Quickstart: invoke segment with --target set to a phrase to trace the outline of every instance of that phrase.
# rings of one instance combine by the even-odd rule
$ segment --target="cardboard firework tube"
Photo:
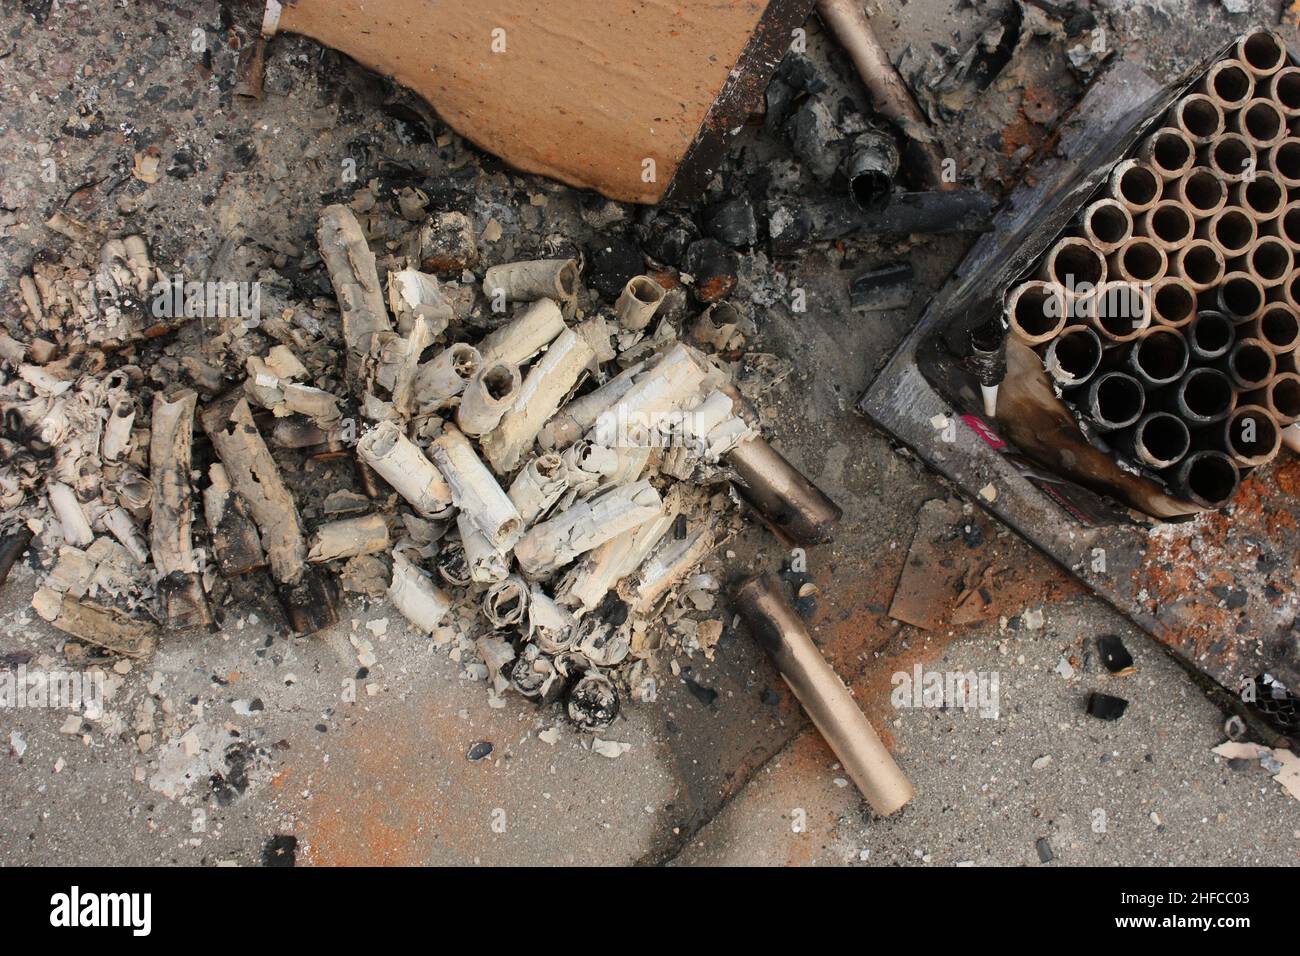
[[[1242,136],[1258,150],[1267,149],[1275,145],[1289,134],[1286,119],[1276,104],[1271,99],[1257,98],[1251,100],[1241,109],[1228,113],[1225,120],[1226,129]]]
[[[1196,290],[1191,284],[1175,276],[1166,276],[1151,284],[1147,292],[1153,324],[1173,329],[1186,327],[1195,318],[1197,302]]]
[[[1164,127],[1148,135],[1138,147],[1136,156],[1155,170],[1158,176],[1166,182],[1180,178],[1190,170],[1195,162],[1195,146],[1185,133],[1173,127]]]
[[[1208,218],[1224,209],[1229,199],[1229,192],[1227,184],[1210,170],[1202,167],[1196,167],[1183,176],[1167,183],[1164,190],[1164,198],[1175,200],[1183,204],[1197,220]]]
[[[465,434],[476,436],[483,435],[493,430],[513,405],[521,388],[521,376],[517,365],[504,362],[493,362],[482,367],[473,375],[467,384],[456,413],[456,423]]]
[[[1082,400],[1088,417],[1098,431],[1107,432],[1127,428],[1138,421],[1145,409],[1145,395],[1142,384],[1137,378],[1124,372],[1112,371],[1095,377],[1088,386]]]
[[[1168,253],[1150,238],[1143,236],[1134,236],[1107,257],[1111,279],[1137,283],[1152,282],[1160,278],[1166,273],[1168,266]]]
[[[816,647],[796,612],[781,592],[779,584],[766,574],[748,579],[738,588],[736,605],[754,637],[763,648],[872,809],[881,816],[891,815],[909,802],[916,793],[845,686]]]
[[[1176,465],[1190,450],[1191,434],[1185,422],[1176,415],[1169,412],[1159,411],[1145,414],[1130,431],[1125,432],[1117,442],[1123,450],[1140,463],[1155,470],[1162,470]]]
[[[1142,286],[1129,282],[1111,281],[1100,286],[1085,300],[1084,311],[1088,324],[1096,330],[1105,344],[1121,343],[1136,340],[1151,324],[1151,310],[1149,294]]]
[[[1210,66],[1204,77],[1197,85],[1197,90],[1214,100],[1223,111],[1240,108],[1255,95],[1256,85],[1253,75],[1239,62],[1231,57],[1217,62]]]
[[[1101,339],[1090,326],[1070,326],[1049,343],[1043,362],[1048,373],[1063,389],[1074,388],[1085,384],[1097,372],[1102,359],[1103,351]]]
[[[1250,391],[1263,387],[1273,376],[1278,368],[1275,354],[1262,340],[1250,338],[1239,338],[1225,358],[1220,361],[1221,368],[1228,376],[1235,388],[1241,391]]]
[[[1245,210],[1229,207],[1197,222],[1197,237],[1215,243],[1227,259],[1245,254],[1258,236],[1258,224]]]
[[[1017,285],[1008,295],[1005,307],[1006,319],[1012,334],[1031,346],[1048,342],[1060,334],[1066,323],[1067,315],[1066,291],[1056,283],[1034,280]]]
[[[150,526],[150,549],[154,564],[160,576],[158,591],[168,623],[176,628],[212,625],[213,617],[203,586],[198,557],[192,546],[192,492],[191,481],[193,430],[198,395],[187,388],[168,397],[162,392],[155,393],[151,425],[150,460],[154,496],[152,520]]]
[[[1300,311],[1300,272],[1299,272],[1282,286],[1282,299],[1295,310]]]
[[[1185,339],[1177,329],[1157,326],[1146,330],[1140,338],[1129,346],[1126,356],[1126,370],[1139,380],[1146,389],[1150,390],[1174,383],[1185,374],[1189,361],[1189,350]]]
[[[1286,204],[1281,211],[1280,215],[1269,223],[1267,227],[1268,232],[1285,242],[1293,253],[1300,252],[1300,200]]]
[[[1200,239],[1194,239],[1169,259],[1168,270],[1168,277],[1180,280],[1196,292],[1207,292],[1216,286],[1222,279],[1227,269],[1225,257],[1220,249],[1211,241]]]
[[[1135,222],[1135,229],[1139,234],[1147,237],[1168,253],[1181,249],[1193,239],[1196,220],[1191,211],[1175,200],[1160,200],[1149,209],[1137,215]]]
[[[1240,38],[1234,49],[1234,59],[1253,76],[1258,84],[1260,80],[1276,74],[1286,64],[1287,54],[1284,41],[1273,31],[1261,30]]]
[[[1218,369],[1205,366],[1190,368],[1181,380],[1164,393],[1165,407],[1177,414],[1193,428],[1201,428],[1226,419],[1236,405],[1236,392],[1228,376]]]
[[[414,395],[417,406],[424,413],[435,411],[448,405],[464,391],[469,381],[482,366],[482,356],[475,347],[466,343],[454,343],[441,351],[430,360],[419,366],[414,381]]]
[[[1117,249],[1132,236],[1134,225],[1133,217],[1128,208],[1123,202],[1113,198],[1104,198],[1095,201],[1087,206],[1081,215],[1081,227],[1085,236],[1092,245],[1104,253],[1109,253]]]
[[[1257,152],[1253,144],[1244,136],[1231,132],[1223,132],[1213,137],[1198,148],[1198,160],[1200,164],[1207,167],[1216,175],[1221,177],[1228,183],[1239,183],[1257,167]]]
[[[648,325],[665,297],[666,292],[662,286],[649,276],[639,275],[629,280],[620,294],[615,306],[615,311],[621,327],[633,331],[639,331]]]
[[[1071,294],[1078,289],[1091,290],[1107,279],[1107,265],[1105,256],[1086,239],[1074,237],[1067,237],[1057,241],[1046,254],[1040,272],[1041,279],[1057,284]]]
[[[1203,445],[1226,453],[1239,468],[1259,467],[1273,460],[1281,449],[1281,427],[1264,406],[1242,404],[1238,406],[1222,424],[1207,430],[1201,438]]]
[[[1300,68],[1293,66],[1285,66],[1260,85],[1258,96],[1267,96],[1288,120],[1300,119]]]
[[[573,259],[552,259],[513,262],[488,268],[485,273],[482,285],[483,294],[490,300],[502,294],[510,301],[534,301],[546,298],[558,301],[566,301],[576,296],[579,274],[577,261]]]
[[[1265,290],[1260,280],[1251,273],[1236,271],[1227,274],[1216,292],[1218,310],[1225,313],[1237,323],[1245,323],[1257,317],[1262,313],[1267,302]]]
[[[1109,180],[1109,195],[1122,203],[1135,215],[1151,207],[1160,199],[1163,181],[1160,176],[1151,166],[1138,160],[1123,160],[1114,167]]]
[[[1231,319],[1223,313],[1212,310],[1203,310],[1197,314],[1186,330],[1187,341],[1192,358],[1201,363],[1209,362],[1220,358],[1228,353],[1235,341],[1236,335],[1235,326]]]
[[[1214,99],[1204,94],[1191,94],[1180,99],[1172,108],[1172,119],[1176,128],[1198,146],[1208,144],[1224,131],[1224,111]]]
[[[1240,482],[1240,471],[1230,457],[1221,451],[1209,450],[1192,451],[1176,467],[1170,476],[1171,485],[1181,497],[1207,509],[1216,510],[1226,504],[1235,493]]]
[[[1264,388],[1251,392],[1245,393],[1242,397],[1247,404],[1261,406],[1267,409],[1275,420],[1282,426],[1290,425],[1300,420],[1300,374],[1293,372],[1278,372]]]
[[[1257,170],[1253,179],[1233,184],[1229,191],[1232,203],[1240,207],[1258,223],[1263,224],[1275,219],[1282,213],[1287,201],[1287,188],[1278,177],[1265,170]]]
[[[1281,140],[1264,155],[1261,166],[1274,175],[1289,188],[1300,187],[1300,137],[1290,136]]]
[[[1250,274],[1256,278],[1266,290],[1281,285],[1291,276],[1294,263],[1293,255],[1289,246],[1280,237],[1264,235],[1259,237],[1251,248],[1248,257]]]

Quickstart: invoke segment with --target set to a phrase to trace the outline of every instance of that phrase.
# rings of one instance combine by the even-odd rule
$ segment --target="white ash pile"
[[[381,264],[370,246],[393,236],[392,225],[354,205],[324,209],[316,237],[335,297],[295,303],[273,280],[254,322],[236,305],[214,311],[153,264],[143,239],[108,240],[69,220],[71,247],[61,260],[37,263],[22,285],[23,328],[0,340],[0,404],[4,413],[0,576],[32,540],[44,575],[32,604],[40,615],[82,643],[113,654],[146,657],[166,628],[216,627],[238,601],[260,602],[297,634],[313,633],[337,621],[338,588],[388,600],[499,697],[508,689],[544,703],[563,698],[575,723],[591,730],[607,726],[624,698],[653,698],[657,649],[712,655],[725,626],[712,615],[719,581],[705,566],[739,528],[741,498],[798,544],[824,540],[839,510],[760,437],[751,400],[780,373],[771,356],[741,352],[753,325],[740,309],[720,300],[688,319],[684,294],[644,275],[630,276],[614,303],[583,289],[578,255],[499,264],[476,276],[473,232],[463,214],[437,213],[393,243]],[[277,600],[266,604],[268,573]]]

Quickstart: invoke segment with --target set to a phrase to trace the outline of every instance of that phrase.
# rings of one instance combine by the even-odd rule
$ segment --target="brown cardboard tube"
[[[769,574],[746,579],[736,594],[736,606],[756,640],[763,646],[786,682],[872,809],[882,817],[896,812],[913,798],[914,790],[843,683],[822,656],[779,585]]]

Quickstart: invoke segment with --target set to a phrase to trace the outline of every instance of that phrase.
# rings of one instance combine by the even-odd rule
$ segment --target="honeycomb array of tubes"
[[[1197,82],[1111,171],[1102,187],[1026,277],[1007,292],[1004,315],[1010,333],[1041,354],[1047,372],[1091,432],[1123,458],[1162,478],[1172,492],[1207,508],[1228,503],[1244,473],[1275,458],[1287,427],[1300,420],[1300,66],[1293,64],[1280,37],[1266,30],[1245,36]]]

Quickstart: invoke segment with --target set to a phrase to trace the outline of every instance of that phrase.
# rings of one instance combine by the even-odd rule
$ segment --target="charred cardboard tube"
[[[1228,185],[1211,171],[1202,167],[1195,167],[1183,176],[1166,184],[1163,198],[1180,202],[1198,221],[1209,217],[1223,210],[1227,204],[1229,197]]]
[[[1277,371],[1277,360],[1275,354],[1262,340],[1249,338],[1239,338],[1224,359],[1220,360],[1220,366],[1227,375],[1234,387],[1240,391],[1251,391],[1264,387]]]
[[[456,506],[496,549],[505,553],[513,546],[523,532],[524,523],[521,516],[490,470],[482,461],[467,437],[448,422],[442,432],[429,446],[429,456],[443,476]]]
[[[566,328],[549,347],[544,356],[535,363],[524,380],[511,406],[494,429],[484,436],[480,443],[484,454],[494,469],[501,474],[513,472],[533,445],[540,431],[579,382],[595,355],[590,346],[572,330]]]
[[[551,298],[543,298],[535,301],[520,311],[508,322],[485,337],[478,345],[484,367],[497,363],[523,365],[558,336],[566,327],[560,307]]]
[[[516,302],[549,299],[561,302],[571,300],[576,295],[579,277],[578,262],[573,259],[546,259],[514,262],[491,267],[485,271],[482,287],[484,296],[491,300],[503,295],[506,300]]]
[[[1197,229],[1197,237],[1215,243],[1226,259],[1245,254],[1258,236],[1258,224],[1246,211],[1232,207],[1227,207],[1198,222]]]
[[[1006,320],[1012,334],[1031,346],[1042,344],[1051,340],[1060,334],[1067,321],[1066,293],[1063,287],[1054,282],[1033,280],[1016,286],[1008,293],[1005,306]]]
[[[1067,237],[1057,241],[1046,253],[1040,272],[1041,278],[1057,285],[1071,295],[1085,294],[1105,281],[1107,277],[1107,258],[1087,240],[1075,237]]]
[[[1112,170],[1109,180],[1109,195],[1125,205],[1134,216],[1148,209],[1161,198],[1163,180],[1151,166],[1139,160],[1129,160],[1120,161]]]
[[[574,505],[550,519],[534,526],[515,545],[515,556],[523,573],[534,578],[546,575],[629,529],[637,526],[661,513],[664,502],[647,479],[628,485],[618,486]]]
[[[0,540],[0,586],[3,586],[16,562],[28,548],[34,536],[33,532],[25,526],[20,526]]]
[[[355,393],[364,390],[368,371],[380,336],[392,329],[386,309],[384,292],[379,283],[375,258],[357,218],[348,206],[335,204],[325,208],[321,214],[317,231],[318,247],[329,272],[338,300],[347,355],[347,372]]]
[[[1198,146],[1205,146],[1224,132],[1224,112],[1213,97],[1202,94],[1191,94],[1179,100],[1172,108],[1172,117],[1175,127]]]
[[[234,392],[205,407],[200,417],[203,427],[224,467],[232,488],[243,499],[259,529],[261,541],[266,551],[272,575],[279,584],[279,595],[291,625],[297,633],[312,633],[337,622],[337,591],[331,579],[318,573],[306,564],[306,543],[298,510],[255,424],[246,398],[239,392]]]
[[[466,566],[471,580],[479,583],[490,584],[504,580],[510,573],[509,557],[506,553],[496,548],[466,514],[460,512],[456,519]]]
[[[616,404],[634,386],[636,378],[644,369],[644,363],[639,363],[626,369],[593,391],[569,401],[544,425],[538,435],[538,443],[543,449],[561,451],[569,447],[593,426],[601,414]]]
[[[507,411],[512,407],[520,392],[521,380],[518,366],[510,363],[494,361],[485,364],[473,375],[467,384],[456,413],[456,423],[465,434],[476,436],[485,434],[496,428]]]
[[[866,88],[874,110],[895,124],[909,141],[903,155],[909,167],[915,168],[924,188],[942,190],[952,188],[953,183],[944,181],[942,156],[935,145],[926,121],[910,92],[872,31],[862,5],[852,0],[817,0],[818,15],[835,35],[853,62],[859,77]]]
[[[1259,95],[1268,97],[1289,121],[1300,118],[1300,67],[1287,65],[1267,79],[1260,87]]]
[[[1171,485],[1180,496],[1206,509],[1218,509],[1231,500],[1240,482],[1240,473],[1236,464],[1223,452],[1211,450],[1198,450],[1188,454],[1170,475]]]
[[[1177,179],[1187,173],[1195,163],[1195,146],[1185,133],[1173,127],[1164,127],[1148,135],[1139,146],[1136,154],[1137,158],[1146,163],[1166,182]]]
[[[518,511],[525,527],[530,526],[565,493],[569,486],[565,466],[560,454],[548,453],[533,458],[520,470],[506,493]]]
[[[1217,309],[1226,314],[1236,323],[1245,323],[1261,315],[1267,303],[1266,292],[1260,280],[1251,273],[1236,271],[1228,273],[1216,291]]]
[[[447,406],[454,399],[463,393],[468,383],[483,365],[483,359],[478,349],[466,343],[455,343],[444,349],[431,359],[419,366],[414,383],[414,396],[417,408],[424,414]]]
[[[1153,327],[1163,327],[1171,329],[1182,329],[1194,320],[1198,301],[1196,291],[1189,282],[1172,275],[1167,275],[1151,284],[1147,290],[1148,299]]]
[[[1086,207],[1081,216],[1081,228],[1088,241],[1102,253],[1109,253],[1117,249],[1132,236],[1134,225],[1133,217],[1127,206],[1119,200],[1107,197],[1093,202]]]
[[[739,494],[773,526],[783,532],[799,545],[812,545],[831,541],[832,526],[842,517],[842,509],[832,501],[814,484],[793,466],[762,437],[755,437],[741,443],[725,457],[735,474],[735,485]]]
[[[1206,438],[1213,448],[1225,452],[1239,468],[1259,467],[1273,460],[1279,453],[1281,446],[1281,426],[1264,406],[1242,404],[1237,407],[1223,424],[1207,431]]]
[[[501,629],[518,625],[525,619],[530,592],[529,585],[521,578],[512,574],[504,580],[495,584],[483,595],[482,610],[495,629]]]
[[[363,555],[389,551],[392,545],[386,521],[381,515],[371,514],[354,518],[336,520],[319,525],[312,534],[309,541],[307,560],[312,563],[321,563]]]
[[[1133,425],[1142,415],[1145,405],[1145,396],[1141,382],[1135,377],[1119,371],[1111,371],[1095,377],[1087,387],[1083,400],[1086,413],[1096,429],[1103,432],[1115,431]]]
[[[1139,380],[1145,389],[1152,390],[1178,381],[1186,372],[1189,361],[1189,349],[1183,335],[1177,329],[1159,326],[1147,329],[1140,338],[1129,346],[1126,358],[1127,371]]]
[[[1177,414],[1193,428],[1204,427],[1226,419],[1236,405],[1236,393],[1230,380],[1225,374],[1217,369],[1205,366],[1198,366],[1190,369],[1165,395],[1166,408]]]
[[[104,427],[101,449],[105,461],[114,462],[121,458],[128,448],[136,414],[134,402],[127,397],[113,403],[110,408],[110,415]]]
[[[802,621],[781,591],[779,583],[766,575],[747,579],[736,592],[736,606],[757,642],[761,645],[865,799],[876,813],[884,817],[899,811],[916,794],[852,696],[814,644]]]
[[[406,435],[396,423],[390,421],[381,423],[361,437],[357,444],[357,455],[361,462],[367,465],[386,481],[423,517],[434,519],[446,517],[453,511],[452,491],[438,469]]]
[[[1267,30],[1259,30],[1243,37],[1238,41],[1234,49],[1235,58],[1258,82],[1277,73],[1287,62],[1287,53],[1285,43],[1278,34]]]
[[[1136,340],[1151,324],[1152,312],[1149,294],[1143,286],[1132,282],[1112,281],[1101,284],[1083,303],[1083,313],[1089,325],[1097,331],[1104,343],[1122,343]]]
[[[1259,223],[1263,232],[1266,224],[1281,215],[1287,202],[1287,188],[1277,176],[1265,170],[1257,170],[1253,178],[1232,185],[1229,190],[1231,201],[1242,209]]]
[[[1168,254],[1163,248],[1148,237],[1135,235],[1107,257],[1109,273],[1113,280],[1134,283],[1154,282],[1166,273],[1168,265]]]
[[[1226,273],[1226,261],[1222,252],[1215,244],[1203,239],[1194,239],[1169,260],[1168,276],[1182,280],[1195,292],[1207,292],[1219,283]]]
[[[1223,132],[1201,145],[1198,151],[1198,160],[1200,164],[1209,168],[1214,174],[1230,184],[1241,182],[1257,168],[1257,151],[1250,141],[1240,134],[1229,132]]]
[[[1262,166],[1275,176],[1289,188],[1300,187],[1300,137],[1290,136],[1278,142],[1265,156]]]
[[[664,299],[667,291],[650,276],[639,275],[632,278],[626,283],[615,304],[615,311],[620,325],[626,330],[637,331],[646,328]]]
[[[1281,285],[1292,276],[1294,264],[1293,255],[1289,246],[1281,239],[1275,236],[1264,235],[1259,237],[1251,248],[1248,257],[1250,274],[1256,278],[1265,289],[1270,289]]]
[[[1291,352],[1300,346],[1300,315],[1285,302],[1270,302],[1260,316],[1243,324],[1240,331],[1243,337],[1258,339],[1278,355]]]
[[[1135,228],[1138,233],[1147,237],[1169,253],[1181,249],[1194,238],[1195,220],[1191,212],[1176,200],[1160,200],[1147,210],[1137,215],[1135,222]]]
[[[1286,120],[1278,106],[1271,99],[1258,98],[1250,100],[1244,107],[1227,114],[1225,124],[1227,130],[1241,135],[1257,150],[1265,150],[1275,145],[1288,135],[1289,131]]]
[[[203,587],[199,564],[192,545],[192,491],[190,477],[192,458],[194,419],[198,396],[193,390],[182,390],[169,398],[162,392],[155,393],[152,413],[150,451],[151,480],[154,490],[153,510],[150,528],[150,549],[159,578],[159,594],[168,624],[176,629],[212,625],[213,617]]]
[[[899,169],[899,154],[893,137],[875,130],[869,130],[858,136],[844,163],[843,172],[848,185],[850,198],[860,209],[869,210],[888,204]]]
[[[1045,370],[1062,389],[1076,388],[1088,382],[1098,370],[1102,361],[1103,349],[1101,339],[1090,326],[1070,326],[1048,345],[1044,359]]]
[[[1261,406],[1267,409],[1275,420],[1282,426],[1290,425],[1300,420],[1300,374],[1292,372],[1278,372],[1264,388],[1244,395],[1243,400],[1248,404]]]
[[[231,486],[224,465],[216,461],[209,466],[209,486],[203,490],[204,516],[212,540],[214,554],[219,572],[225,577],[241,576],[266,565],[266,559],[255,524],[248,514],[247,507]]]
[[[1174,413],[1159,411],[1144,415],[1130,430],[1124,433],[1117,442],[1121,448],[1141,464],[1158,471],[1174,466],[1189,452],[1191,444],[1191,434],[1185,422]]]
[[[432,633],[446,617],[452,606],[450,598],[433,583],[432,579],[408,560],[399,552],[395,552],[392,576],[387,597],[399,611],[421,632],[427,634]]]
[[[1256,84],[1253,75],[1239,62],[1232,58],[1227,58],[1212,64],[1208,69],[1203,79],[1197,85],[1198,90],[1213,99],[1220,108],[1225,111],[1241,107],[1255,95]]]
[[[1190,354],[1194,360],[1201,363],[1210,362],[1225,356],[1234,344],[1236,336],[1235,326],[1231,319],[1223,313],[1212,310],[1202,310],[1186,329],[1186,333]]]

